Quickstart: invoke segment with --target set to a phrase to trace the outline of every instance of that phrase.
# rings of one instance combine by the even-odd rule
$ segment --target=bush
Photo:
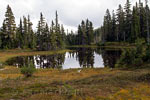
[[[139,39],[137,40],[136,41],[136,48],[128,49],[124,50],[121,56],[121,58],[120,58],[115,66],[116,67],[127,67],[127,68],[131,66],[136,67],[138,67],[142,65],[144,61],[144,58],[147,59],[149,58],[144,56],[148,55],[145,53],[144,45],[145,41],[143,39]]]
[[[128,65],[128,67],[133,64],[133,63],[135,59],[136,54],[136,50],[134,49],[128,49],[124,50],[121,56],[121,57],[117,62],[115,66],[116,67],[127,67]]]
[[[21,69],[21,73],[26,77],[31,77],[36,70],[33,64],[34,63],[30,63],[26,66],[23,66]]]

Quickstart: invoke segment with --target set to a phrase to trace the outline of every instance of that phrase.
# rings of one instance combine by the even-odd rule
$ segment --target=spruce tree
[[[56,10],[56,14],[55,17],[56,15],[55,22],[55,27],[56,39],[57,45],[57,49],[63,48],[63,46],[64,46],[62,37],[61,33],[60,24],[58,22],[58,14]]]
[[[28,30],[27,19],[24,15],[23,17],[23,35],[24,41],[23,48],[28,48]]]
[[[125,19],[123,9],[121,5],[120,4],[118,10],[117,8],[117,12],[116,17],[117,15],[116,19],[117,23],[116,21],[117,25],[116,39],[118,41],[123,41],[124,39],[125,28],[124,30],[125,23]]]
[[[2,34],[4,35],[3,42],[4,40],[3,48],[10,48],[8,49],[14,48],[14,44],[16,37],[16,29],[15,18],[12,11],[10,6],[8,4],[7,9],[7,10],[5,14],[5,18],[3,24],[4,25],[3,28],[4,33]]]
[[[145,32],[146,28],[146,11],[144,7],[143,8],[143,3],[141,2],[139,2],[139,10],[140,24],[140,37],[147,39],[146,38],[146,30]]]
[[[31,21],[30,20],[30,16],[28,14],[27,27],[27,35],[26,33],[28,42],[27,44],[28,48],[34,49],[36,45],[36,38],[32,28],[32,24],[33,25]]]
[[[106,13],[106,15],[104,17],[104,23],[103,24],[104,28],[104,32],[102,36],[103,36],[103,42],[110,41],[111,39],[111,30],[112,32],[111,27],[112,27],[111,20],[111,16],[109,10],[107,8]]]
[[[131,25],[132,21],[131,23],[132,16],[131,5],[129,0],[127,0],[126,4],[125,5],[125,9],[124,7],[125,11],[125,30],[124,37],[124,41],[129,41],[131,36],[130,37],[131,31]]]
[[[24,41],[23,34],[23,30],[22,19],[20,17],[20,23],[18,29],[17,27],[16,38],[16,47],[19,48],[23,48]]]
[[[44,18],[42,13],[40,13],[40,21],[38,22],[37,33],[37,42],[38,50],[44,50],[43,47],[43,42],[45,41],[42,36],[44,36],[42,35],[46,33],[44,32],[46,23],[45,22],[45,18]]]
[[[86,30],[86,26],[84,21],[82,21],[81,24],[81,40],[82,38],[81,42],[82,40],[81,44],[83,45],[86,45],[86,37],[87,39]]]
[[[132,28],[131,33],[131,38],[130,42],[133,42],[134,44],[135,40],[137,40],[140,36],[140,19],[138,15],[138,9],[135,7],[133,7],[132,21],[132,25],[131,30]]]
[[[111,36],[111,41],[115,41],[116,39],[116,16],[114,12],[114,11],[113,9],[112,16],[112,27],[111,31],[112,29]]]
[[[52,50],[56,50],[57,46],[56,37],[55,28],[53,20],[51,25],[50,32],[50,49]]]
[[[88,45],[91,45],[94,41],[94,32],[93,23],[91,22],[89,22],[89,31],[88,42],[89,40]]]

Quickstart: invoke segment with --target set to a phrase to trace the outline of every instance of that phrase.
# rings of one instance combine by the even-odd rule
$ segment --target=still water
[[[81,68],[98,68],[111,67],[113,68],[115,64],[120,57],[121,53],[121,50],[108,50],[100,48],[69,48],[74,51],[72,52],[67,52],[62,54],[48,55],[43,55],[25,56],[21,56],[9,59],[9,60],[5,62],[9,65],[13,65],[19,67],[25,66],[26,65],[30,62],[33,62],[35,67],[38,69],[39,68],[59,68],[64,69]]]

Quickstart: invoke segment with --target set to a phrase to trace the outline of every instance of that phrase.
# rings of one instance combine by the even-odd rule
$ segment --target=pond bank
[[[52,51],[40,51],[26,50],[19,50],[15,49],[17,50],[9,50],[3,51],[5,50],[1,51],[0,52],[0,61],[3,62],[4,62],[9,59],[13,57],[20,56],[24,56],[39,55],[44,55],[42,54],[46,55],[59,54],[64,53],[68,51],[72,51],[67,49]]]

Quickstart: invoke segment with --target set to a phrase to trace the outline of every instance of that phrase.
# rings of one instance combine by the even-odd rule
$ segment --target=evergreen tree
[[[55,28],[53,20],[51,25],[50,32],[50,48],[51,50],[55,50],[57,47],[56,48],[57,44],[56,39],[56,34],[54,30]]]
[[[23,34],[23,30],[22,19],[20,17],[20,23],[18,29],[17,27],[16,38],[16,47],[19,48],[23,48],[24,41]]]
[[[123,41],[125,36],[124,37],[125,33],[124,35],[125,31],[124,28],[125,24],[124,26],[125,21],[123,9],[121,5],[119,5],[119,8],[117,10],[117,15],[116,13],[117,17],[116,20],[117,26],[116,39],[118,41]]]
[[[111,41],[115,41],[116,39],[116,16],[114,12],[114,11],[113,9],[112,16],[112,23],[111,36]]]
[[[103,22],[104,29],[103,38],[103,42],[110,41],[111,39],[111,30],[112,32],[111,27],[112,27],[111,20],[111,16],[109,10],[107,8],[106,13],[106,15],[104,17],[104,24]]]
[[[146,12],[144,6],[143,8],[143,4],[140,0],[139,5],[139,10],[140,24],[140,37],[145,38],[146,38],[146,30],[145,32],[146,28]]]
[[[131,25],[132,21],[131,23],[132,16],[131,5],[129,0],[127,0],[127,1],[125,5],[125,9],[124,7],[125,11],[125,30],[124,37],[124,41],[127,41],[125,40],[129,41],[131,36],[130,37],[131,31]]]
[[[66,35],[65,30],[62,24],[61,26],[61,32],[63,44],[64,46],[66,42]]]
[[[87,41],[86,37],[87,39],[86,30],[86,26],[84,21],[82,21],[81,24],[81,38],[82,40],[81,45],[85,45],[86,43],[86,39]]]
[[[23,48],[28,48],[28,35],[27,37],[28,33],[28,30],[27,19],[24,15],[23,18],[23,37],[24,41]]]
[[[35,35],[33,31],[32,26],[33,25],[31,21],[30,20],[30,16],[28,14],[27,27],[27,35],[26,33],[28,42],[27,45],[28,43],[28,48],[32,48],[31,49],[35,48],[36,44],[36,40]]]
[[[131,38],[130,42],[135,42],[135,40],[138,40],[136,39],[140,37],[140,19],[138,15],[138,8],[137,7],[133,7],[132,21],[132,25],[131,30],[132,28],[131,34]]]
[[[64,45],[62,37],[60,28],[60,24],[58,22],[58,15],[56,10],[56,12],[55,24],[55,28],[56,38],[57,45],[56,45],[58,49],[61,48],[63,48]]]
[[[42,36],[45,35],[45,31],[44,33],[46,23],[45,22],[45,17],[44,19],[42,12],[40,15],[40,20],[38,24],[37,31],[37,42],[38,50],[44,50],[43,47],[43,42],[45,41]]]
[[[89,25],[89,30],[88,41],[88,45],[91,45],[94,41],[94,31],[92,22],[90,22]]]
[[[78,45],[82,45],[82,34],[81,25],[78,26],[78,31],[77,40],[78,42],[77,43]]]
[[[3,33],[3,40],[4,44],[3,42],[3,48],[10,48],[8,49],[14,48],[14,44],[16,37],[16,29],[15,18],[11,9],[9,5],[7,6],[7,10],[5,14],[5,18],[3,24],[3,30],[2,28],[3,32],[2,35]]]

